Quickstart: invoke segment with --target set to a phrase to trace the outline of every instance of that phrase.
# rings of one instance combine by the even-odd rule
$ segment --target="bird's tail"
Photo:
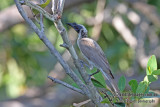
[[[117,85],[113,77],[112,79],[113,74],[112,76],[111,74],[111,78],[108,74],[107,76],[107,73],[102,70],[101,70],[103,74],[108,80],[112,86],[116,94],[114,95],[118,96],[119,100],[122,101],[123,101],[123,99]]]

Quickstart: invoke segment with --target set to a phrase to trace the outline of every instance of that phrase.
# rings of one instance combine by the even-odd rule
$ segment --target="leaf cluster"
[[[128,83],[131,88],[131,90],[127,91],[125,91],[126,83],[126,78],[123,76],[121,76],[118,82],[118,87],[121,93],[121,94],[123,97],[125,103],[119,103],[117,99],[117,97],[116,99],[112,93],[113,92],[112,91],[108,89],[109,90],[105,93],[107,94],[111,97],[109,98],[111,98],[113,103],[117,106],[123,106],[132,104],[136,101],[144,98],[147,98],[160,97],[159,95],[149,90],[150,88],[150,84],[158,79],[158,75],[160,75],[160,69],[157,69],[157,63],[155,55],[153,55],[149,58],[146,70],[146,76],[145,76],[143,81],[140,81],[138,84],[137,80],[134,79],[129,81]],[[106,88],[104,84],[102,84],[102,81],[104,81],[104,78],[103,80],[99,78],[103,78],[103,76],[99,77],[95,77],[94,81],[93,79],[92,81],[96,87],[105,88]],[[111,103],[108,98],[103,98],[105,99],[101,102],[104,103]],[[108,93],[109,91],[110,92],[111,92],[109,95]]]

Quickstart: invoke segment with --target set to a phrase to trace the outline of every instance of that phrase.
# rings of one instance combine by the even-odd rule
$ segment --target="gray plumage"
[[[104,53],[99,45],[94,40],[87,37],[87,32],[86,28],[82,25],[74,23],[66,23],[75,29],[77,31],[78,35],[77,43],[80,50],[85,59],[88,61],[91,66],[92,69],[93,67],[94,66],[100,70],[104,76],[106,78],[107,78],[110,83],[118,96],[122,102],[122,96],[121,98],[120,93],[116,83],[114,79],[114,77],[111,71],[110,66],[106,58]]]
[[[111,72],[110,67],[108,61],[107,61],[105,56],[104,53],[99,45],[93,40],[89,38],[82,38],[78,40],[77,43],[82,53],[89,62],[90,64],[98,68],[98,69],[102,69],[104,72],[108,73],[111,78],[114,79],[114,77],[112,73]]]

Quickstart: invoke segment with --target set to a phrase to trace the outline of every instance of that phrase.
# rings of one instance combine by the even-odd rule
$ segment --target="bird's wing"
[[[88,59],[89,60],[97,66],[101,68],[102,68],[103,71],[102,72],[104,76],[108,79],[114,89],[117,94],[118,92],[118,96],[120,99],[121,100],[122,99],[120,95],[119,97],[119,95],[120,93],[116,83],[114,80],[114,77],[110,69],[109,63],[108,62],[106,58],[104,53],[99,45],[93,40],[89,38],[82,38],[79,42],[79,47],[81,51]]]
[[[98,67],[102,68],[104,71],[109,73],[114,78],[111,72],[109,64],[104,54],[104,53],[99,45],[93,40],[89,38],[82,38],[79,42],[79,47],[82,53],[92,62]]]

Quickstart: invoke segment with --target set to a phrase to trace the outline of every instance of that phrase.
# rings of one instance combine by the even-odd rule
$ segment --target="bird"
[[[75,23],[67,23],[67,25],[71,26],[78,34],[77,44],[81,52],[83,57],[87,60],[90,66],[90,69],[94,69],[92,68],[95,67],[100,70],[106,79],[108,79],[108,80],[111,84],[116,94],[119,98],[121,101],[122,99],[120,95],[120,92],[117,85],[115,81],[115,79],[111,71],[111,69],[106,57],[105,56],[104,52],[103,51],[100,46],[99,46],[97,42],[90,38],[88,38],[87,30],[83,25]]]

